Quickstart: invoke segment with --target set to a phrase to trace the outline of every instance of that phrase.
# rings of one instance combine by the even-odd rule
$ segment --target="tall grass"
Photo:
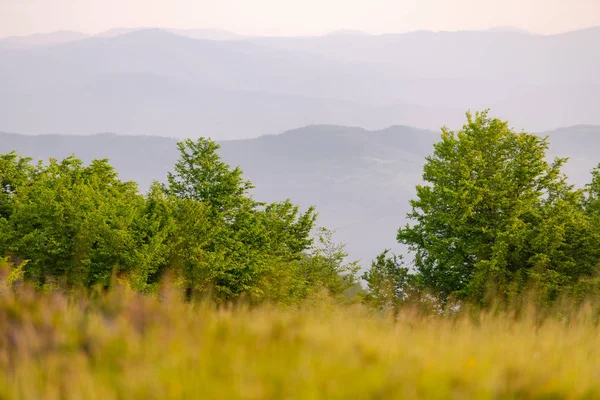
[[[139,295],[122,288],[107,294],[95,293],[80,296],[39,292],[25,286],[15,289],[4,280],[0,293],[0,399],[402,399],[518,399],[600,398],[600,339],[595,306],[588,304],[568,313],[556,311],[542,320],[536,310],[524,308],[518,315],[507,313],[461,313],[451,316],[429,315],[416,308],[403,308],[395,315],[387,315],[359,305],[339,305],[325,298],[315,299],[300,307],[284,309],[272,306],[248,307],[241,306],[216,308],[205,302],[185,303],[168,289],[158,298]]]

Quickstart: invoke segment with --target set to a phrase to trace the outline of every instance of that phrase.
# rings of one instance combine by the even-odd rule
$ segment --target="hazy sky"
[[[95,33],[117,27],[131,27],[150,26],[174,28],[203,28],[228,30],[244,34],[261,35],[296,35],[319,34],[342,29],[357,29],[372,33],[397,32],[422,29],[438,30],[486,29],[495,26],[514,26],[541,33],[553,33],[600,25],[600,0],[0,0],[0,36],[19,35],[60,30],[74,30],[86,33]]]

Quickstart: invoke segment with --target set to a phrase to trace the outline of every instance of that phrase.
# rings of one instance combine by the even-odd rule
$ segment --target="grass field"
[[[396,319],[358,305],[340,306],[326,299],[316,299],[299,308],[243,307],[216,308],[205,303],[186,304],[168,293],[160,300],[120,290],[108,295],[91,295],[77,299],[54,293],[46,294],[22,288],[17,295],[5,285],[0,292],[0,399],[404,399],[553,399],[600,398],[600,339],[595,307],[588,306],[567,316],[558,312],[541,323],[532,311],[517,317],[507,314],[445,317],[427,315],[410,308],[402,309]]]

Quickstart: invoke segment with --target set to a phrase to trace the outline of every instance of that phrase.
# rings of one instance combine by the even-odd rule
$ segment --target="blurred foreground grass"
[[[326,299],[317,299],[301,307],[284,309],[269,306],[216,308],[206,303],[185,303],[166,292],[161,300],[134,294],[123,289],[107,295],[67,296],[56,293],[39,293],[23,287],[16,293],[5,285],[0,291],[0,399],[378,399],[459,399],[600,398],[600,340],[595,307],[588,305],[566,317],[558,312],[541,322],[534,312],[523,312],[519,317],[507,314],[483,314],[446,317],[427,315],[413,308],[402,309],[395,319],[361,306],[340,306]]]

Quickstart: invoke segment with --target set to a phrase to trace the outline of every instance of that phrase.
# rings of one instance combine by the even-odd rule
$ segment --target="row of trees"
[[[304,212],[289,201],[265,204],[255,201],[251,195],[252,184],[243,178],[241,169],[227,166],[218,156],[219,145],[207,139],[182,141],[178,144],[181,156],[165,184],[154,183],[146,195],[140,194],[135,183],[120,181],[107,160],[96,160],[87,166],[74,157],[37,164],[14,153],[0,155],[0,255],[6,255],[28,279],[39,285],[79,288],[100,285],[107,287],[116,279],[124,280],[136,289],[145,292],[155,292],[165,274],[170,274],[189,296],[209,293],[218,301],[227,301],[244,294],[251,300],[294,301],[304,298],[312,291],[322,288],[337,296],[355,283],[356,263],[346,263],[344,249],[333,242],[330,232],[324,229],[315,230],[316,214],[313,207]]]
[[[163,276],[169,272],[188,295],[210,292],[217,301],[232,300],[245,293],[251,300],[299,301],[321,287],[338,296],[356,283],[357,263],[346,263],[343,246],[335,245],[329,231],[315,228],[316,214],[313,207],[302,213],[290,200],[268,204],[255,201],[250,194],[252,187],[239,168],[231,168],[218,157],[218,144],[206,139],[179,142],[180,158],[164,184],[155,183],[144,196],[133,182],[122,182],[106,160],[97,160],[86,166],[75,157],[36,164],[13,153],[0,155],[0,255],[7,255],[25,276],[39,285],[71,287],[109,286],[114,279],[121,279],[142,292],[155,292]],[[362,276],[369,286],[368,298],[380,307],[395,306],[415,294],[427,293],[445,304],[450,298],[484,304],[489,294],[508,300],[533,287],[545,302],[563,294],[582,296],[600,288],[600,166],[592,172],[592,182],[581,190],[570,185],[561,170],[566,159],[547,160],[548,139],[513,131],[507,123],[482,113],[467,114],[468,121],[458,133],[445,129],[424,166],[423,185],[417,186],[408,225],[398,229],[397,242],[406,245],[414,258],[409,266],[386,250]]]
[[[399,258],[382,254],[364,276],[375,302],[381,305],[397,304],[413,293],[428,292],[444,302],[451,298],[484,304],[492,293],[496,299],[512,300],[526,289],[536,291],[543,301],[550,301],[563,294],[582,296],[598,290],[600,262],[600,166],[592,172],[592,182],[583,190],[569,184],[560,169],[567,160],[562,158],[547,162],[548,139],[531,134],[514,132],[505,121],[488,117],[488,111],[467,115],[468,121],[459,132],[442,129],[441,140],[434,145],[433,154],[426,159],[423,176],[424,184],[416,187],[416,199],[411,201],[412,212],[407,215],[411,223],[399,229],[396,240],[408,247],[414,257],[410,271]]]

